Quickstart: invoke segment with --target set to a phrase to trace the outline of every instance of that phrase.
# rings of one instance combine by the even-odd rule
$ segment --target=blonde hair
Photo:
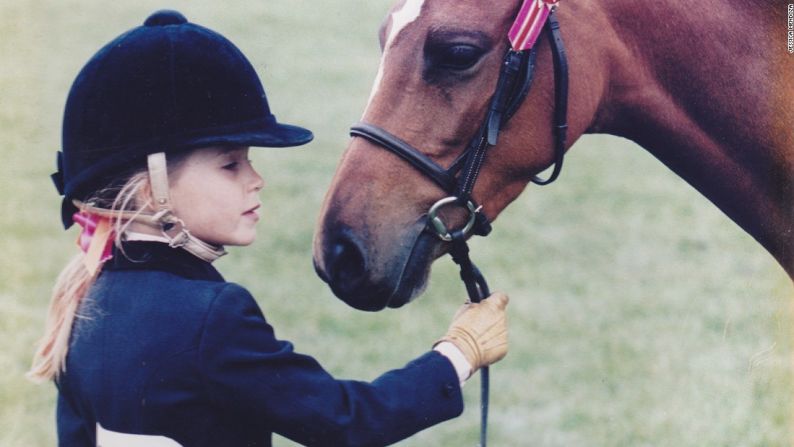
[[[83,264],[84,253],[81,252],[70,261],[57,278],[53,291],[45,328],[45,333],[36,350],[31,368],[27,374],[28,379],[38,382],[55,379],[66,370],[66,361],[74,319],[89,317],[79,313],[83,301],[101,271],[101,266],[92,276]],[[133,174],[119,187],[108,187],[97,193],[88,201],[94,206],[112,210],[111,223],[115,231],[115,246],[121,248],[122,237],[127,227],[133,221],[119,218],[123,211],[143,212],[150,204],[150,190],[148,172],[144,170]]]

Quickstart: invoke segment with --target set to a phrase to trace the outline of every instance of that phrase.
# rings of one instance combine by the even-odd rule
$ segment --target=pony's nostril
[[[366,270],[364,258],[362,252],[356,243],[348,238],[343,238],[338,240],[330,247],[329,254],[329,275],[333,286],[341,290],[349,290],[355,287],[361,280],[364,275]]]

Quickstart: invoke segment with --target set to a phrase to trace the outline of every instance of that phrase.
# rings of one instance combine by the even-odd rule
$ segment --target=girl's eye
[[[233,162],[223,166],[222,168],[226,170],[235,170],[238,168],[239,164],[238,162]]]

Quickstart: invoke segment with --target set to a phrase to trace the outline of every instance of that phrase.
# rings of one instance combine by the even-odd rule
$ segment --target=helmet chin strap
[[[170,246],[182,248],[206,262],[211,262],[227,253],[222,246],[209,244],[193,236],[185,226],[183,221],[174,215],[171,207],[166,158],[164,151],[148,155],[147,161],[151,190],[155,205],[156,213],[150,216],[145,216],[152,222],[157,223],[163,235],[167,239]]]
[[[126,240],[145,240],[166,242],[173,248],[182,248],[197,257],[207,262],[211,262],[226,254],[224,247],[209,244],[193,236],[185,226],[183,221],[173,214],[170,200],[165,153],[149,154],[147,161],[152,193],[155,203],[156,212],[152,214],[141,211],[115,211],[95,206],[90,203],[84,203],[78,200],[73,200],[74,204],[79,210],[107,218],[139,223],[161,232],[162,236],[141,237],[141,234],[133,234]]]

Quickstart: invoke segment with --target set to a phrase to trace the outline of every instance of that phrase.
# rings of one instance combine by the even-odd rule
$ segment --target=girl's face
[[[201,240],[211,244],[244,246],[252,243],[256,236],[256,224],[259,218],[260,201],[257,194],[264,186],[264,180],[253,168],[248,157],[249,147],[212,147],[193,150],[169,177],[170,196],[174,214],[180,218],[191,233]]]

